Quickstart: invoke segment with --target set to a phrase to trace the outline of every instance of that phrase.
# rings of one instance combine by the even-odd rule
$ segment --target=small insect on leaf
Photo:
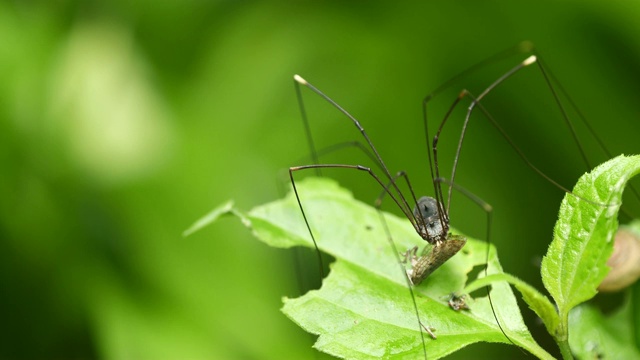
[[[448,299],[448,303],[450,307],[454,310],[458,311],[465,310],[470,310],[470,308],[468,304],[467,303],[467,299],[468,295],[462,294],[464,295],[460,295],[456,293],[452,293],[449,297]]]

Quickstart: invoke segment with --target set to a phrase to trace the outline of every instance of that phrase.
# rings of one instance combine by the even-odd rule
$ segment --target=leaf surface
[[[574,353],[579,359],[592,359],[596,358],[613,359],[640,359],[640,351],[634,346],[634,328],[630,302],[628,298],[622,308],[610,316],[603,315],[600,310],[587,304],[579,306],[572,310],[569,317],[569,322],[571,330],[569,334],[569,342]]]
[[[542,262],[541,270],[543,283],[557,304],[561,323],[565,323],[570,310],[577,305],[593,297],[597,292],[597,287],[609,271],[606,263],[613,250],[613,237],[618,227],[617,215],[620,207],[622,194],[627,181],[640,171],[640,156],[627,156],[621,155],[600,165],[589,173],[582,176],[574,188],[573,193],[565,195],[560,208],[559,217],[554,229],[554,238]]]
[[[284,313],[306,330],[320,336],[314,347],[333,355],[346,358],[424,358],[421,333],[404,272],[388,241],[378,213],[374,208],[353,199],[352,195],[331,180],[310,178],[297,183],[304,207],[320,249],[337,258],[320,290],[312,291],[297,299],[284,299]],[[435,329],[436,341],[423,333],[429,359],[437,359],[470,344],[481,341],[508,343],[497,324],[485,295],[470,303],[470,311],[454,311],[447,304],[449,294],[463,290],[469,272],[476,266],[484,265],[487,248],[486,242],[469,239],[467,245],[414,290],[422,324]],[[259,239],[275,247],[313,246],[294,195],[290,194],[284,199],[255,208],[245,215],[241,215]],[[514,342],[542,358],[552,358],[535,343],[523,322],[514,296],[507,282],[493,285],[492,296],[498,318]],[[416,233],[408,221],[385,212],[384,216],[399,251],[426,244]],[[489,274],[501,272],[495,249],[491,246]]]

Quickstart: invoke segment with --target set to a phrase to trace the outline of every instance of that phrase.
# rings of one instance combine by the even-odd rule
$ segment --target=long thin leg
[[[485,269],[484,267],[485,277],[488,275],[489,259],[489,252],[491,244],[491,229],[493,214],[493,209],[490,204],[463,187],[444,178],[436,178],[434,181],[447,184],[450,187],[463,194],[482,209],[486,213],[487,217],[486,221],[487,221],[485,238],[487,243],[487,249],[485,257]],[[487,287],[486,289],[492,312],[501,331],[510,342],[515,345],[504,330],[499,320],[494,307],[489,288]]]
[[[598,203],[575,194],[572,191],[558,183],[534,165],[489,112],[481,104],[481,100],[489,94],[494,89],[518,71],[539,61],[536,56],[532,55],[504,74],[486,88],[480,95],[476,96],[466,90],[461,91],[460,95],[456,98],[441,122],[432,144],[433,160],[436,169],[435,174],[436,178],[440,176],[438,170],[437,149],[438,139],[445,124],[449,118],[453,110],[460,102],[463,97],[470,97],[472,101],[467,110],[465,118],[462,126],[451,175],[451,181],[455,184],[455,176],[460,156],[467,127],[474,109],[478,107],[486,119],[497,129],[500,134],[529,168],[548,182],[565,192],[569,193],[586,202],[601,206],[615,206],[618,204],[604,204]],[[565,122],[571,131],[575,140],[579,143],[572,123],[563,107],[561,106],[563,118]],[[425,126],[429,125],[426,119],[428,101],[423,103],[423,113],[425,117]],[[451,197],[451,188],[449,189],[446,205],[447,213],[450,207]],[[554,97],[559,105],[562,106],[554,90]],[[580,143],[579,147],[581,154],[584,154],[583,148]],[[550,84],[544,72],[542,73]],[[432,100],[432,95],[427,98]]]
[[[382,167],[384,176],[389,180],[391,180],[392,176],[380,155],[358,120],[338,104],[336,102],[314,86],[298,75],[294,75],[294,80],[299,84],[307,87],[347,117],[358,130],[368,145],[377,161],[380,165]],[[401,206],[403,213],[407,214],[411,213],[411,208],[406,200],[403,196],[399,196],[399,200],[402,202],[402,206]],[[402,193],[395,183],[392,183],[397,195]]]
[[[406,171],[399,171],[392,179],[383,189],[378,197],[376,198],[375,203],[376,208],[380,208],[384,199],[384,198],[389,191],[393,183],[397,182],[398,179],[402,178],[405,182],[410,191],[412,200],[417,208],[418,204],[418,201]],[[412,218],[418,226],[418,227],[423,228],[426,224],[426,220],[422,216],[418,216],[412,211]],[[429,241],[429,239],[426,240]]]
[[[294,86],[296,90],[296,94],[298,101],[300,111],[303,122],[308,145],[309,145],[310,155],[312,159],[313,164],[317,164],[319,163],[313,138],[311,129],[309,123],[304,103],[300,86],[300,82],[294,77]],[[316,176],[321,176],[320,168],[316,168]]]
[[[537,64],[548,86],[552,91],[556,102],[562,110],[564,121],[572,133],[572,137],[579,149],[584,162],[588,169],[594,168],[586,155],[584,147],[580,141],[573,125],[566,113],[554,88],[558,88],[571,107],[590,134],[596,141],[599,147],[609,159],[613,158],[613,154],[604,143],[598,134],[586,118],[586,117],[560,82],[550,69],[545,66],[541,57],[537,55],[538,59]],[[640,193],[633,184],[629,183],[627,186],[630,188],[636,199],[640,202]],[[634,216],[630,214],[624,209],[621,210],[633,219]]]
[[[476,103],[478,102],[495,88],[521,69],[535,62],[535,56],[530,56],[519,64],[501,76],[486,88],[469,107],[467,114],[463,123],[455,156],[451,176],[451,182],[455,184],[455,175],[458,164],[459,158],[470,117],[470,115]],[[457,98],[441,123],[432,145],[434,161],[437,165],[437,149],[438,139],[446,122],[454,108],[459,104],[460,100],[466,96],[471,96],[470,92],[463,90]],[[450,207],[451,193],[452,188],[450,187],[448,192],[447,201],[447,213]],[[435,177],[439,177],[438,173]]]
[[[306,226],[318,255],[318,260],[320,268],[320,273],[324,276],[322,260],[316,238],[311,228],[308,218],[299,196],[293,173],[298,171],[322,168],[328,168],[347,169],[363,171],[369,174],[387,193],[394,201],[398,207],[402,208],[399,201],[395,196],[375,173],[370,168],[359,165],[337,164],[314,164],[312,165],[307,165],[292,167],[289,170],[290,177],[295,196]],[[387,224],[381,211],[379,203],[377,203],[376,208],[384,228],[386,236],[402,273],[405,273],[404,266],[400,258],[398,250],[393,240]],[[424,358],[427,359],[426,345],[423,330],[424,326],[420,319],[419,312],[412,285],[408,277],[404,276],[407,282],[411,297],[414,309],[418,322],[424,354]],[[434,339],[436,338],[431,331],[427,331]],[[405,175],[404,178],[408,180],[408,176]]]
[[[428,118],[427,107],[428,103],[446,89],[451,87],[457,81],[462,78],[465,78],[471,74],[488,65],[507,58],[519,53],[529,53],[533,52],[533,44],[528,41],[524,41],[517,45],[483,60],[473,65],[446,81],[424,98],[422,102],[423,118],[423,125],[427,147],[427,151],[430,174],[433,184],[435,197],[441,207],[439,213],[445,213],[442,207],[444,203],[441,188],[436,184],[435,179],[439,177],[439,167],[437,163],[437,145],[435,144],[444,125],[459,101],[464,97],[461,93],[452,105],[439,126],[438,134],[432,143],[429,133]],[[449,200],[447,203],[447,210],[449,207]],[[432,157],[432,150],[434,153]]]
[[[524,153],[515,143],[487,110],[470,92],[468,96],[473,99],[472,106],[468,112],[464,122],[468,122],[472,110],[476,107],[480,109],[481,111],[490,122],[500,133],[516,152],[518,155],[525,163],[529,167],[540,176],[558,188],[571,195],[581,200],[594,205],[606,207],[611,207],[621,205],[616,203],[609,204],[599,203],[576,194],[567,188],[561,185],[547,175],[535,166],[527,157]]]

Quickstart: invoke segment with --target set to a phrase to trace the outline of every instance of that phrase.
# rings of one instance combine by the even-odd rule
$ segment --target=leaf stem
[[[560,349],[561,354],[564,360],[573,360],[574,358],[571,351],[568,340],[568,338],[565,338],[567,339],[561,341],[557,339],[556,340]]]

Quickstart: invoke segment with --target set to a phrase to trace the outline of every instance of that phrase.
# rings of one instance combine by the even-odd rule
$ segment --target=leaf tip
[[[215,208],[205,215],[196,221],[187,229],[182,233],[183,238],[189,236],[207,226],[214,222],[221,216],[229,213],[233,211],[234,204],[234,200],[229,200]]]

